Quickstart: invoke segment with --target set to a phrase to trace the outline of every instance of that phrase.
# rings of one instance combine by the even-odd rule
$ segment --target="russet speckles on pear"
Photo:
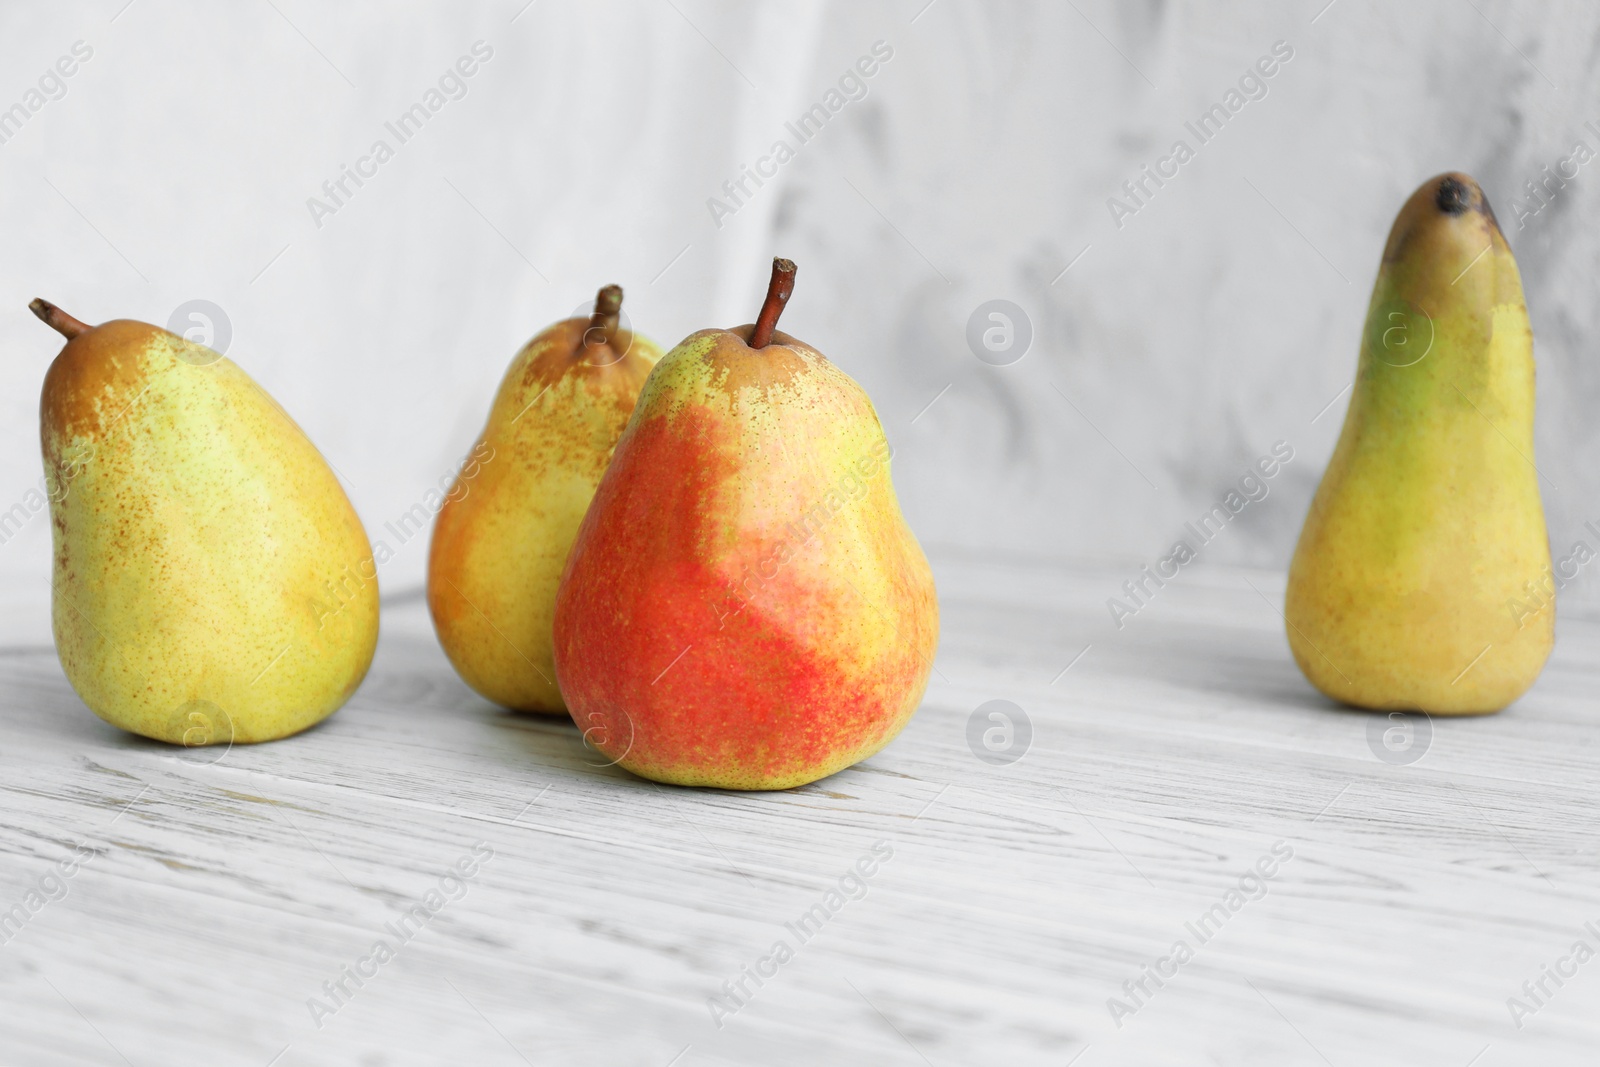
[[[95,447],[86,441],[78,441],[66,448],[55,463],[46,465],[46,495],[48,500],[57,503],[64,502],[71,490],[72,483],[87,469],[95,454]]]

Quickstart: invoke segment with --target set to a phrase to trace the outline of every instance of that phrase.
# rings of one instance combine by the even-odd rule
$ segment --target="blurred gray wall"
[[[1586,165],[1535,213],[1526,188],[1583,142],[1600,152],[1600,8],[1578,1],[1115,2],[716,3],[700,0],[423,5],[103,0],[0,8],[0,109],[22,104],[0,146],[0,510],[38,484],[37,391],[59,342],[25,310],[37,294],[92,322],[123,316],[161,323],[192,299],[221,307],[232,332],[227,351],[292,413],[339,471],[370,532],[397,551],[380,578],[390,594],[422,583],[426,538],[403,543],[386,531],[469,450],[505,364],[527,337],[619,281],[634,325],[667,346],[696,329],[753,319],[773,253],[797,259],[801,276],[783,327],[824,351],[870,391],[897,452],[893,472],[906,512],[932,556],[1150,562],[1280,440],[1295,456],[1206,554],[1211,561],[1283,566],[1345,410],[1365,305],[1386,230],[1409,191],[1439,170],[1466,169],[1483,182],[1520,260],[1537,339],[1540,471],[1558,553],[1600,515],[1596,436],[1600,161]],[[6,633],[47,642],[49,523],[36,514],[0,546]],[[997,298],[1021,307],[1033,335],[1025,357],[1000,367],[979,360],[967,340],[973,311]],[[1122,190],[1181,141],[1194,151],[1167,180],[1133,200]],[[1233,91],[1238,110],[1203,144],[1187,126]],[[404,144],[386,127],[417,103],[439,105]],[[335,203],[322,187],[358,164],[371,175]],[[804,140],[788,127],[816,105],[829,117]],[[80,41],[93,55],[52,77]],[[360,163],[381,138],[394,157]]]

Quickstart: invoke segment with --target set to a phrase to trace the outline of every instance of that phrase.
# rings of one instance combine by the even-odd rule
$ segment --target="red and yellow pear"
[[[938,607],[930,568],[900,511],[889,475],[890,449],[875,410],[862,388],[812,347],[774,328],[794,284],[794,264],[777,259],[757,324],[696,332],[661,359],[651,374],[576,538],[556,600],[554,667],[568,706],[587,740],[614,762],[639,775],[666,783],[742,789],[783,789],[822,778],[877,753],[907,724],[925,690],[938,638]]]

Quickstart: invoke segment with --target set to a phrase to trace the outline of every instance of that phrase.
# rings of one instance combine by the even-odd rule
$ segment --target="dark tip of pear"
[[[1440,211],[1450,215],[1461,215],[1472,206],[1472,197],[1466,185],[1456,178],[1447,176],[1440,181],[1435,196],[1435,202]]]

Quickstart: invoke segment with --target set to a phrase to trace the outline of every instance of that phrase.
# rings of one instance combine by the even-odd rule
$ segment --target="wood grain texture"
[[[1409,767],[1381,763],[1367,746],[1368,716],[1332,707],[1298,677],[1281,632],[1282,575],[1202,566],[1117,632],[1102,604],[1125,575],[1099,568],[1024,567],[938,558],[944,639],[928,699],[901,738],[867,763],[800,790],[749,795],[664,788],[600,766],[570,723],[503,713],[475,696],[450,672],[417,600],[387,608],[374,672],[347,708],[304,736],[253,748],[181,751],[123,734],[93,718],[70,691],[49,649],[17,646],[0,656],[0,910],[12,907],[81,842],[96,853],[0,950],[0,1064],[482,1065],[917,1064],[1544,1065],[1592,1063],[1600,1038],[1600,962],[1588,962],[1518,1031],[1505,1002],[1600,920],[1594,695],[1600,674],[1600,624],[1565,613],[1553,662],[1530,695],[1499,717],[1435,722],[1430,750]],[[319,1029],[306,1005],[482,841],[494,856]],[[1033,723],[1032,748],[1006,767],[977,760],[965,739],[972,711],[994,697],[1017,702]],[[1185,930],[1280,840],[1295,856],[1204,945]],[[894,855],[805,943],[788,928],[880,840]],[[1106,1001],[1184,937],[1195,956],[1118,1029]],[[784,938],[795,953],[719,1030],[706,1001]]]

